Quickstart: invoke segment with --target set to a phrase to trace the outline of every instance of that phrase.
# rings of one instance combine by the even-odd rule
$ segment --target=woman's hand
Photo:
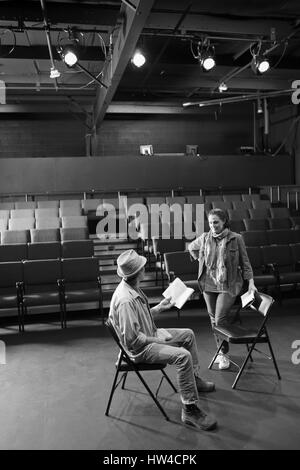
[[[248,291],[250,292],[254,292],[253,293],[256,291],[258,291],[258,290],[255,285],[254,282],[253,278],[252,280],[251,278],[249,281]]]

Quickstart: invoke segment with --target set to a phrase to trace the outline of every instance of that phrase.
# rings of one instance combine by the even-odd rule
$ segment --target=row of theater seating
[[[121,195],[120,197],[108,197],[85,199],[64,199],[48,200],[26,201],[0,201],[0,209],[25,209],[50,208],[79,207],[85,211],[96,210],[99,205],[109,203],[115,206],[124,206],[124,201],[128,200],[129,204],[139,203],[148,205],[165,203],[169,204],[178,203],[202,203],[214,201],[243,201],[245,202],[259,200],[261,196],[258,194],[226,194],[222,195],[211,195],[203,196],[197,195],[175,196],[155,196],[125,197]]]
[[[300,243],[300,229],[293,230],[289,229],[277,229],[275,230],[266,230],[248,231],[240,232],[244,240],[246,247],[255,246],[278,245],[287,244]]]
[[[24,332],[24,325],[29,307],[53,307],[59,312],[61,327],[67,327],[67,306],[82,303],[95,303],[103,321],[101,283],[99,276],[98,260],[93,257],[78,258],[16,261],[0,263],[0,309],[18,309],[19,330]]]
[[[0,218],[0,230],[28,230],[36,228],[38,229],[59,228],[68,228],[87,227],[87,216],[71,216],[59,218],[57,217],[29,218],[9,218],[11,219]]]
[[[281,301],[282,287],[287,286],[294,290],[300,282],[300,243],[285,245],[274,245],[257,247],[248,247],[247,251],[252,268],[253,268],[255,285],[260,289],[266,288],[274,288],[275,294]],[[180,277],[188,286],[193,287],[196,291],[198,288],[197,278],[198,268],[198,263],[191,260],[190,255],[188,251],[165,252],[163,261],[165,271],[170,283],[176,277]]]
[[[21,244],[0,245],[0,262],[17,261],[27,260],[46,259],[72,258],[81,257],[90,257],[94,256],[94,245],[92,240],[68,240],[70,241],[54,242],[31,243]]]
[[[87,227],[76,227],[74,228],[46,229],[17,230],[4,230],[0,232],[1,238],[1,245],[25,243],[32,242],[30,243],[47,242],[61,241],[72,240],[84,240],[89,238],[89,233]]]

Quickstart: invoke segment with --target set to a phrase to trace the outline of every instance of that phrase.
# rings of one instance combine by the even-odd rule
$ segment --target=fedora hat
[[[135,250],[131,249],[123,252],[117,259],[117,273],[122,279],[126,280],[131,277],[138,273],[143,267],[146,264],[147,260],[144,256],[140,256]]]

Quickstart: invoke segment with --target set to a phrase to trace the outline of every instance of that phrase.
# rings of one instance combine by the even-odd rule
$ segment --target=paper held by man
[[[181,309],[182,307],[185,303],[191,296],[194,292],[194,289],[186,286],[182,280],[180,278],[176,277],[174,280],[163,293],[163,297],[168,298],[170,298],[170,302],[174,304],[178,309]]]

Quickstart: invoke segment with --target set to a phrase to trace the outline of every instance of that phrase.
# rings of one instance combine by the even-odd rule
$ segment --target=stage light
[[[228,89],[228,87],[225,82],[221,82],[223,83],[220,83],[218,89],[219,87],[219,92],[227,91]]]
[[[263,109],[261,104],[261,100],[260,97],[257,101],[257,112],[258,114],[262,114],[263,113]]]
[[[215,67],[216,64],[213,51],[211,50],[207,50],[200,55],[199,60],[200,64],[204,71],[208,71]]]
[[[78,49],[76,45],[72,44],[70,45],[66,45],[58,49],[58,51],[62,59],[65,63],[67,66],[71,67],[75,65],[78,61],[79,60]]]
[[[254,55],[253,57],[251,66],[253,70],[256,74],[260,75],[264,73],[269,70],[270,66],[270,62],[269,61],[266,57],[259,55]]]
[[[132,64],[139,68],[143,66],[145,64],[146,60],[145,56],[144,55],[141,51],[137,50],[134,54],[131,60]]]

